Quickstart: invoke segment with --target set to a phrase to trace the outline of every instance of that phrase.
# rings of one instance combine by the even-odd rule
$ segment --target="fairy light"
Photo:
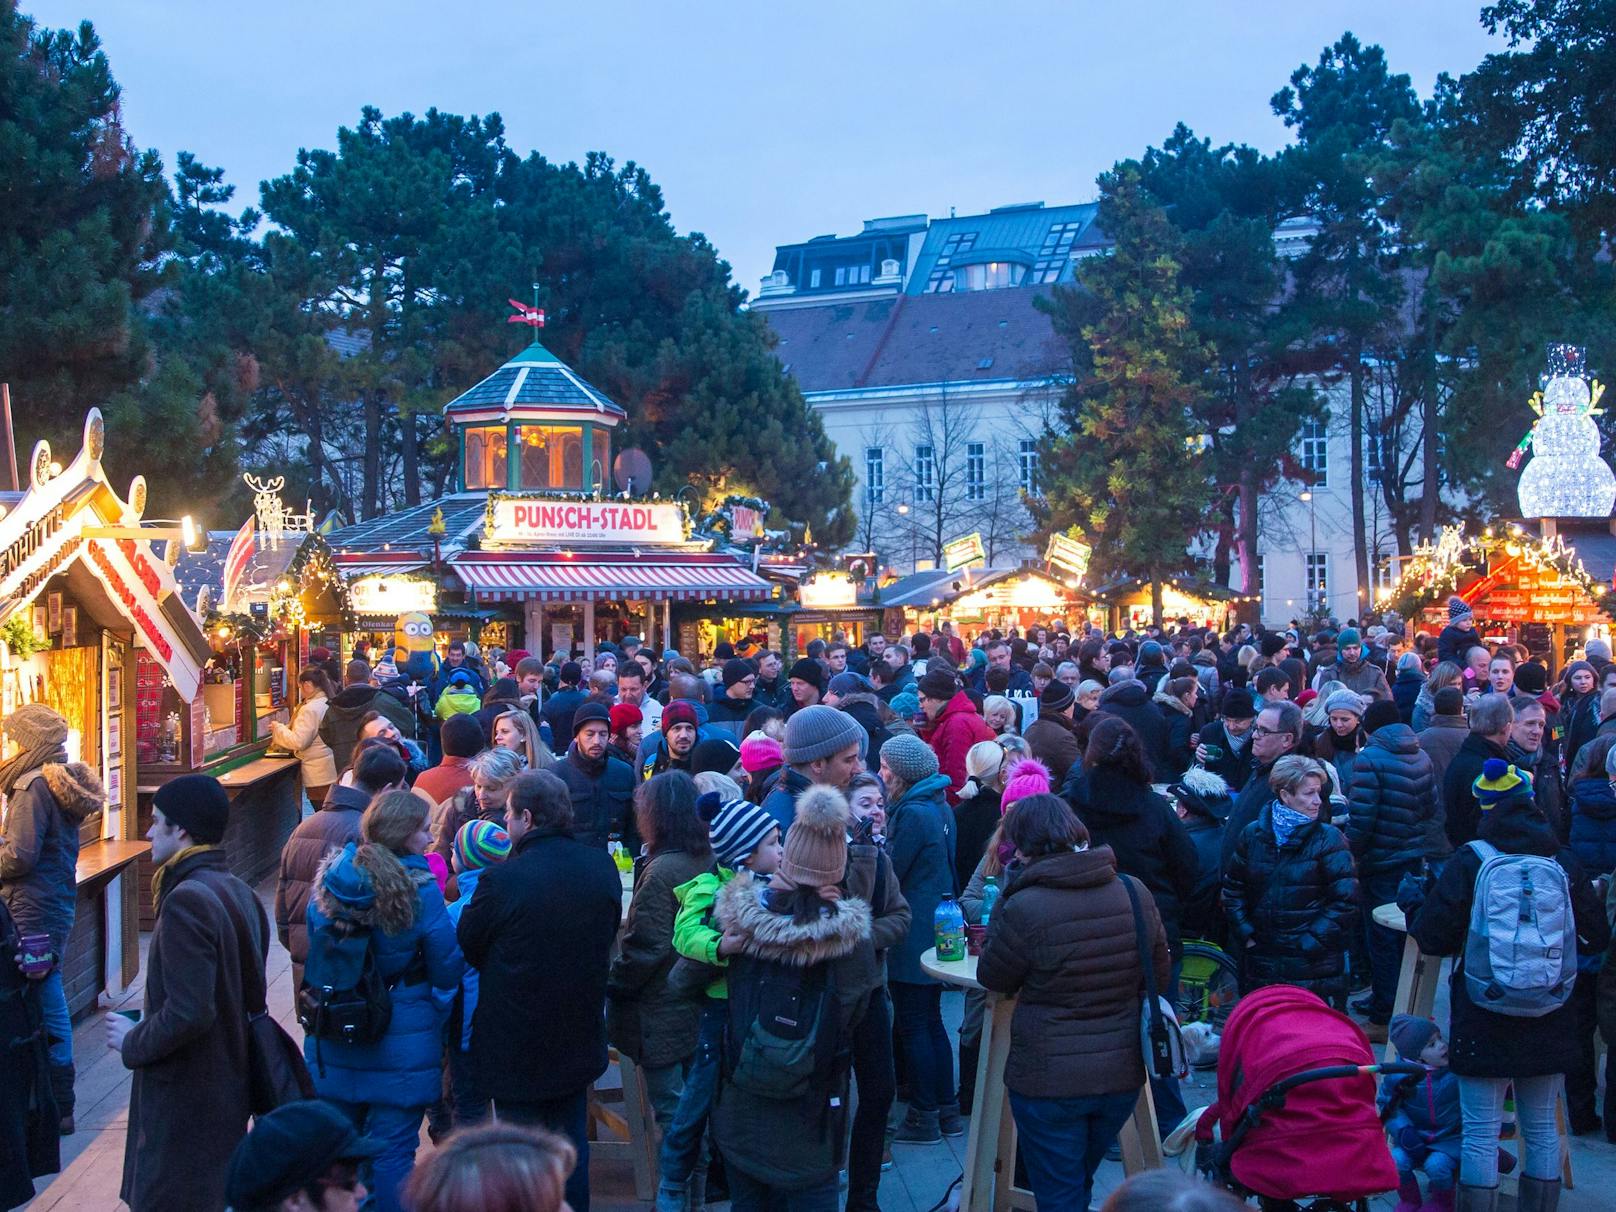
[[[1603,412],[1598,406],[1604,385],[1584,378],[1584,349],[1558,343],[1549,347],[1542,389],[1530,402],[1540,416],[1509,460],[1509,467],[1517,466],[1528,445],[1533,453],[1519,481],[1518,498],[1523,516],[1531,518],[1566,517],[1609,517],[1616,502],[1616,476],[1600,456],[1600,435],[1593,418]]]

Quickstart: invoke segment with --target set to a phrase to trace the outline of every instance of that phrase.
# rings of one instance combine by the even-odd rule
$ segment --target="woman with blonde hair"
[[[959,794],[959,803],[956,810],[955,867],[957,885],[963,888],[969,883],[990,837],[997,828],[1002,812],[1000,801],[1005,775],[1010,764],[1005,750],[998,740],[978,741],[966,753],[967,779]]]
[[[309,1025],[304,1048],[319,1096],[333,1103],[380,1146],[368,1183],[378,1209],[389,1212],[400,1208],[400,1190],[412,1167],[424,1112],[441,1095],[442,1041],[447,1006],[458,989],[465,965],[441,893],[424,856],[430,840],[427,804],[412,792],[397,789],[377,795],[361,818],[361,841],[332,852],[322,863],[308,911],[309,950],[298,1006]],[[391,1015],[383,1035],[357,1043],[318,1030],[317,992],[324,985],[345,989],[353,984],[355,943],[368,949],[377,973],[390,987]]]
[[[492,748],[512,751],[524,760],[526,770],[549,770],[555,763],[555,757],[544,743],[533,719],[525,710],[511,709],[496,717],[492,729]]]
[[[563,1207],[565,1182],[577,1163],[576,1149],[560,1135],[506,1122],[458,1132],[446,1139],[412,1174],[405,1190],[405,1206],[412,1212],[557,1212]]]
[[[987,696],[983,701],[983,719],[996,736],[1016,733],[1016,714],[1014,705],[1008,697],[996,694]]]
[[[1416,698],[1412,714],[1411,726],[1417,733],[1429,727],[1435,712],[1435,695],[1446,686],[1457,685],[1463,691],[1463,671],[1460,665],[1451,661],[1438,662],[1432,670]]]

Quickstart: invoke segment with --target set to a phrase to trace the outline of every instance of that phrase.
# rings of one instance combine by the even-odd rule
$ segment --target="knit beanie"
[[[1463,619],[1473,617],[1473,608],[1460,597],[1456,595],[1450,597],[1448,601],[1448,613],[1450,624],[1458,622]]]
[[[1400,1058],[1406,1061],[1418,1063],[1420,1055],[1438,1033],[1437,1024],[1430,1018],[1400,1013],[1392,1018],[1388,1028],[1388,1037],[1395,1047]]]
[[[1164,650],[1159,642],[1152,640],[1147,640],[1139,647],[1138,659],[1140,664],[1153,664],[1162,663],[1164,659]]]
[[[846,671],[832,676],[826,687],[826,693],[841,696],[856,693],[871,693],[874,689],[873,684],[861,674],[853,671]]]
[[[196,844],[215,845],[223,841],[229,820],[230,804],[228,793],[215,777],[203,774],[187,774],[174,779],[159,787],[153,797],[153,807],[162,812],[168,822],[188,833]]]
[[[1366,709],[1365,701],[1359,694],[1347,689],[1342,689],[1331,694],[1326,701],[1326,712],[1345,711],[1349,712],[1361,719]]]
[[[1532,792],[1532,781],[1529,772],[1523,771],[1499,758],[1490,758],[1484,763],[1482,774],[1472,783],[1472,790],[1481,809],[1485,811],[1510,798],[1520,795],[1530,796]]]
[[[1548,685],[1546,668],[1534,661],[1528,661],[1516,666],[1514,686],[1524,694],[1535,697],[1544,693]]]
[[[737,657],[724,662],[722,669],[722,684],[726,690],[749,677],[755,676],[756,670],[749,661]]]
[[[795,679],[803,681],[822,691],[824,684],[824,673],[823,668],[817,661],[807,658],[802,658],[794,663],[788,673],[788,679]]]
[[[1368,703],[1362,718],[1365,731],[1372,734],[1382,727],[1402,723],[1402,716],[1396,704],[1389,700],[1376,699]]]
[[[453,850],[456,869],[462,871],[476,870],[502,861],[510,855],[512,843],[508,833],[492,820],[478,819],[463,824],[455,834]]]
[[[897,734],[888,738],[881,748],[881,761],[907,786],[913,786],[939,772],[938,756],[925,741],[912,734]]]
[[[1286,639],[1283,635],[1276,633],[1265,633],[1260,642],[1260,653],[1266,657],[1274,657],[1288,645]]]
[[[772,815],[758,805],[742,799],[725,800],[714,791],[699,796],[697,803],[698,813],[709,823],[711,846],[719,865],[734,870],[747,860],[777,824]]]
[[[1064,682],[1052,680],[1045,687],[1039,697],[1041,713],[1056,714],[1064,711],[1075,702],[1075,696],[1071,687]]]
[[[1318,698],[1318,691],[1312,688],[1306,688],[1301,693],[1296,696],[1295,703],[1297,707],[1304,708],[1313,702]]]
[[[643,723],[643,714],[637,705],[626,703],[619,703],[613,705],[609,710],[609,716],[611,732],[615,734],[621,734],[627,729]]]
[[[909,720],[919,713],[920,707],[918,696],[912,690],[905,690],[891,697],[889,705],[892,710],[900,719]]]
[[[65,745],[69,731],[66,719],[43,703],[36,702],[23,705],[6,717],[0,728],[24,750],[31,750],[50,745]]]
[[[733,644],[728,641],[719,641],[715,646],[714,652],[715,660],[722,662],[727,662],[735,658],[735,650]]]
[[[1236,720],[1253,719],[1257,714],[1254,697],[1250,689],[1243,687],[1233,687],[1226,694],[1219,713],[1221,717]]]
[[[779,741],[760,730],[755,730],[742,741],[739,750],[742,767],[747,773],[752,774],[779,767],[783,763],[782,748]]]
[[[704,771],[712,771],[728,775],[739,759],[739,749],[729,737],[712,737],[698,742],[691,753],[690,772],[694,774]]]
[[[787,764],[799,766],[830,757],[854,744],[867,743],[866,733],[853,718],[835,708],[822,705],[813,705],[796,711],[787,720],[782,755]]]
[[[951,700],[958,689],[958,681],[952,672],[939,668],[929,670],[918,682],[917,690],[920,697],[943,701]]]
[[[666,736],[675,724],[687,724],[699,730],[700,724],[695,704],[688,700],[677,699],[669,702],[663,710],[660,726],[661,732]]]
[[[611,718],[609,710],[603,703],[586,701],[577,707],[572,720],[572,731],[574,738],[588,722],[604,722],[611,728]]]
[[[1357,629],[1349,627],[1342,630],[1337,637],[1337,647],[1342,648],[1350,646],[1362,646],[1361,636]]]
[[[817,784],[803,791],[796,800],[794,819],[786,835],[784,853],[779,869],[780,875],[795,886],[813,888],[836,884],[843,878],[847,861],[847,831],[850,815],[849,805],[844,795],[833,787]]]
[[[1034,795],[1051,793],[1051,774],[1047,767],[1035,759],[1023,758],[1011,767],[1005,789],[1001,798],[1001,811],[1006,810],[1017,800]]]

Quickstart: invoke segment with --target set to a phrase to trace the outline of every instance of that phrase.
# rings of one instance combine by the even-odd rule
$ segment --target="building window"
[[[846,266],[839,266],[835,268],[834,279],[834,284],[839,287],[846,285],[847,271]]]
[[[1077,237],[1083,226],[1082,220],[1051,225],[1035,262],[1031,280],[1033,284],[1052,283],[1058,281]]]
[[[485,427],[467,428],[464,432],[464,458],[463,465],[464,481],[466,489],[508,489],[507,470],[507,431],[502,425]]]
[[[1389,594],[1395,589],[1398,579],[1398,557],[1394,555],[1387,555],[1376,560],[1373,577],[1377,594]]]
[[[928,445],[916,445],[914,457],[914,496],[917,501],[932,501],[935,479],[934,447]]]
[[[1306,421],[1301,428],[1300,462],[1304,470],[1309,473],[1311,486],[1326,487],[1328,483],[1328,432],[1327,420]]]
[[[1020,285],[1026,271],[1023,265],[1005,261],[977,263],[961,267],[955,273],[954,289],[960,291],[976,291],[998,289]]]
[[[1266,591],[1266,555],[1258,555],[1257,560],[1257,594],[1260,603],[1265,601]]]
[[[582,447],[583,427],[569,426],[522,425],[517,429],[517,440],[520,452],[520,489],[557,489],[582,490],[584,472]],[[649,486],[639,485],[638,490]]]
[[[881,504],[884,500],[884,449],[879,446],[870,446],[865,449],[865,474],[866,496],[868,503],[872,505]]]
[[[1323,609],[1328,606],[1329,596],[1329,555],[1325,552],[1309,552],[1306,556],[1306,584],[1309,606],[1315,609]]]
[[[978,236],[977,232],[955,232],[946,238],[928,280],[925,293],[949,293],[956,287],[955,274],[949,267],[955,255],[968,251],[973,248]]]
[[[810,271],[809,289],[817,289],[821,286],[822,273],[821,268],[815,268]]]
[[[985,444],[981,442],[968,442],[966,448],[966,500],[979,501],[986,499],[986,467]]]
[[[1024,438],[1019,441],[1018,450],[1018,474],[1020,489],[1031,496],[1036,493],[1039,458],[1036,439]]]
[[[1365,475],[1371,483],[1379,484],[1383,474],[1383,451],[1384,437],[1372,432],[1366,435],[1365,444]]]

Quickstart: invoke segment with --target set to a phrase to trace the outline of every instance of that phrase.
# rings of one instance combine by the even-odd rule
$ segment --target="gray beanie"
[[[782,750],[783,761],[788,765],[799,766],[830,757],[854,744],[863,744],[867,739],[863,728],[850,716],[830,706],[815,705],[799,709],[787,719]]]
[[[1361,719],[1366,711],[1366,704],[1364,698],[1349,689],[1342,689],[1331,694],[1327,700],[1325,706],[1327,713],[1337,711],[1348,711]]]
[[[897,734],[888,738],[881,748],[881,760],[897,778],[907,786],[912,786],[939,772],[939,764],[936,754],[927,743],[914,734]]]
[[[48,745],[64,745],[70,733],[66,720],[58,713],[42,703],[27,703],[13,711],[3,722],[3,730],[24,750],[31,750]]]

